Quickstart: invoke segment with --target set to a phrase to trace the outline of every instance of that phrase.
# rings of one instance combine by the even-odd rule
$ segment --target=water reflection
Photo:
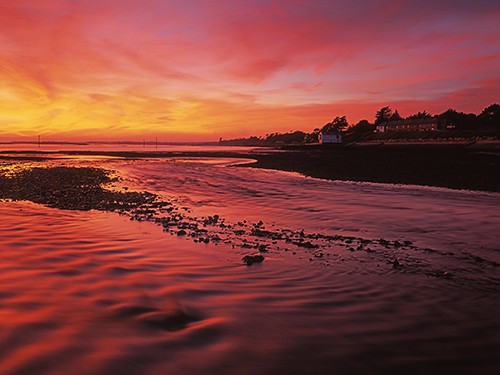
[[[444,371],[453,373],[494,372],[496,364],[496,332],[490,329],[499,321],[490,304],[499,302],[497,294],[470,288],[460,288],[446,280],[407,275],[395,271],[377,272],[374,265],[345,262],[332,267],[303,263],[288,254],[275,255],[259,266],[245,267],[230,247],[209,245],[197,250],[191,242],[168,236],[151,223],[136,223],[115,214],[55,210],[24,203],[3,203],[0,207],[0,240],[1,247],[0,278],[0,373],[5,374],[49,374],[60,373],[83,374],[196,374],[207,373],[230,374],[378,373],[414,369],[416,373],[440,374]]]
[[[498,313],[500,283],[495,267],[485,261],[498,262],[498,215],[492,208],[500,204],[500,194],[405,186],[321,181],[288,173],[225,166],[232,161],[176,160],[54,160],[51,164],[90,165],[116,170],[130,187],[159,193],[190,209],[193,216],[218,214],[230,221],[264,222],[270,226],[330,234],[351,233],[370,239],[383,238],[414,241],[419,247],[406,255],[414,260],[401,268],[394,267],[384,258],[370,253],[359,256],[343,248],[330,248],[332,262],[308,261],[307,250],[266,253],[266,262],[246,268],[241,262],[242,250],[223,244],[195,244],[191,240],[169,235],[151,222],[138,223],[118,214],[50,209],[24,202],[0,202],[0,373],[5,374],[182,374],[191,373],[243,374],[418,373],[495,373],[498,368]],[[446,270],[452,277],[427,272],[435,268]],[[413,266],[426,272],[414,273]]]
[[[500,206],[500,194],[452,190],[440,188],[382,184],[329,181],[303,177],[294,173],[251,169],[238,167],[218,168],[193,160],[188,164],[169,160],[150,160],[146,163],[139,161],[120,161],[112,166],[123,171],[140,188],[178,197],[184,203],[193,207],[201,215],[220,214],[233,221],[241,220],[243,215],[247,220],[257,221],[261,220],[281,226],[331,233],[362,235],[374,238],[406,239],[417,242],[421,246],[425,246],[456,250],[458,242],[464,244],[460,248],[473,247],[495,250],[499,239],[495,229],[500,225],[500,214],[490,208]]]

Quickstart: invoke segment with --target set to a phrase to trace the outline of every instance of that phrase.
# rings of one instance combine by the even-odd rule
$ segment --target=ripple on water
[[[497,365],[496,358],[498,317],[491,307],[499,305],[498,293],[460,285],[449,280],[395,269],[390,264],[346,258],[329,267],[296,259],[291,253],[274,254],[260,265],[248,267],[241,264],[241,253],[223,244],[199,246],[175,236],[168,236],[151,223],[136,223],[114,214],[60,211],[26,203],[1,203],[0,212],[0,296],[0,373],[5,374],[101,374],[216,373],[220,374],[305,373],[365,373],[394,371],[437,374],[444,371],[457,373],[494,372]],[[419,260],[414,251],[413,258],[402,259],[402,263]],[[19,228],[14,239],[11,227]]]

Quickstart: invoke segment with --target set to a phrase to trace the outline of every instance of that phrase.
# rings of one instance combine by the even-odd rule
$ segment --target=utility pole
[[[40,148],[41,140],[40,139],[40,135],[38,135],[38,148]]]
[[[155,142],[155,146],[157,150],[158,147],[158,138],[156,137]]]

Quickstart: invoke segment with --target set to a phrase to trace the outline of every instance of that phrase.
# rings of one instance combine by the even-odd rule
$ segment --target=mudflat
[[[421,185],[461,189],[499,192],[500,188],[500,149],[496,144],[478,145],[448,144],[373,144],[369,145],[357,145],[350,147],[333,145],[315,146],[291,146],[283,148],[285,152],[256,155],[257,162],[248,166],[298,172],[308,176],[325,179]]]

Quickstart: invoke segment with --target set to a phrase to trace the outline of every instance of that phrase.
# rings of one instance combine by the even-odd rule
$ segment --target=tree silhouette
[[[495,128],[500,128],[500,105],[495,103],[487,107],[483,110],[479,116],[479,117],[484,123],[485,126]]]
[[[392,113],[392,109],[388,106],[384,106],[386,107],[382,107],[379,111],[378,110],[375,116],[375,125],[378,125],[382,123],[388,122],[390,120]]]
[[[301,143],[305,140],[306,133],[301,131],[292,131],[294,132],[284,133],[274,133],[267,135],[264,141],[265,143],[269,143],[273,144],[280,143],[288,144],[297,143]]]
[[[323,126],[322,131],[327,133],[334,132],[338,132],[342,130],[346,127],[347,123],[346,118],[345,116],[341,117],[337,116],[329,123]]]
[[[407,119],[422,119],[431,118],[432,116],[432,115],[424,110],[425,111],[420,112],[420,111],[415,114],[408,116]]]
[[[446,124],[450,124],[455,126],[457,130],[469,130],[477,128],[478,124],[478,116],[472,113],[468,114],[462,113],[457,111],[453,109],[449,109],[437,117]]]
[[[318,128],[315,128],[312,133],[306,134],[304,141],[306,143],[318,143],[319,141],[319,133],[322,131]]]
[[[348,127],[348,123],[345,115],[341,117],[337,116],[331,122],[324,125],[321,131],[325,133],[340,132],[341,132]]]
[[[390,121],[396,121],[404,119],[400,116],[400,115],[398,111],[399,110],[395,110],[393,114],[390,117]]]
[[[365,119],[361,120],[355,125],[350,128],[349,129],[350,133],[355,134],[361,134],[374,131],[373,130],[373,126],[368,120]]]

